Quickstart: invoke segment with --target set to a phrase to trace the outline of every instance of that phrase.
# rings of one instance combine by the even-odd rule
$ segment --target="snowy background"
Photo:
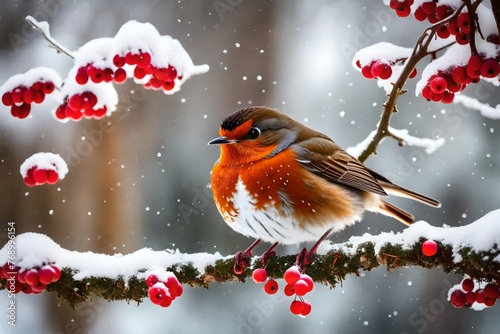
[[[0,225],[0,244],[7,242],[7,221],[15,221],[17,234],[30,231],[46,234],[63,247],[73,250],[107,253],[129,253],[146,246],[154,249],[177,248],[183,252],[216,252],[230,254],[247,247],[251,240],[236,234],[222,222],[208,191],[209,173],[220,152],[205,144],[216,135],[221,121],[228,113],[249,105],[269,105],[328,135],[344,148],[362,141],[375,128],[386,94],[371,80],[367,80],[351,67],[352,56],[358,49],[384,40],[409,48],[425,26],[411,18],[401,19],[379,1],[169,1],[87,1],[50,0],[44,1],[4,1],[0,3],[0,83],[35,66],[50,66],[64,77],[73,61],[47,47],[47,42],[23,20],[27,14],[50,23],[53,37],[72,51],[91,39],[115,35],[121,25],[131,19],[151,23],[162,33],[178,38],[195,63],[211,65],[208,73],[189,79],[174,96],[142,89],[131,82],[117,87],[120,100],[116,113],[102,121],[86,120],[61,124],[50,116],[50,102],[33,108],[31,119],[20,120],[10,117],[8,108],[0,106]],[[135,333],[139,332],[232,333],[374,332],[413,333],[492,333],[500,326],[498,306],[479,312],[454,308],[444,299],[448,289],[462,278],[435,270],[405,269],[390,273],[382,269],[350,278],[333,291],[318,284],[309,296],[314,311],[305,320],[289,314],[289,299],[279,294],[271,298],[255,283],[212,285],[209,290],[186,288],[184,295],[166,310],[146,301],[141,305],[101,301],[79,305],[75,311],[58,303],[54,294],[17,295],[17,328],[8,327],[6,317],[0,323],[1,333]],[[459,105],[432,104],[414,96],[415,79],[409,86],[410,92],[401,98],[392,126],[409,129],[411,135],[446,139],[446,144],[430,156],[418,147],[399,147],[395,141],[385,141],[367,165],[396,182],[442,200],[442,208],[434,209],[404,200],[392,201],[433,225],[463,226],[499,207],[499,124]],[[37,151],[58,152],[70,166],[69,174],[55,186],[25,187],[18,168],[25,159]],[[362,222],[330,238],[341,243],[353,235],[403,230],[401,223],[368,213]],[[491,85],[483,83],[469,87],[464,93],[494,105],[500,103],[500,96]],[[298,252],[299,246],[278,248],[281,253]],[[0,300],[7,300],[2,290]]]

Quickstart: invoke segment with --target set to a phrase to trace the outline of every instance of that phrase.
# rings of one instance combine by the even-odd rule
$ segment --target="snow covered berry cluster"
[[[53,111],[54,118],[65,123],[70,120],[77,121],[84,119],[100,119],[109,115],[117,109],[118,95],[113,84],[121,84],[130,78],[147,89],[161,90],[167,94],[172,94],[180,89],[181,85],[191,76],[204,73],[209,69],[208,65],[194,65],[189,55],[179,41],[167,35],[161,35],[153,25],[132,20],[124,24],[114,37],[99,38],[91,40],[73,52],[65,50],[66,54],[73,58],[74,64],[64,81],[52,70],[45,68],[37,68],[10,78],[0,89],[3,104],[11,109],[11,114],[18,118],[25,118],[30,114],[31,104],[43,102],[45,96],[57,90],[58,94],[53,98],[60,104]],[[34,24],[43,25],[45,30],[49,27],[47,22],[40,23],[31,17],[26,18]]]
[[[73,54],[75,63],[68,76],[62,89],[63,101],[55,112],[55,117],[61,121],[70,120],[78,121],[83,118],[90,118],[99,119],[109,115],[116,110],[118,99],[113,83],[122,84],[130,77],[147,89],[161,90],[167,94],[171,94],[179,90],[182,83],[192,75],[203,73],[208,70],[208,65],[195,66],[187,53],[178,41],[167,35],[162,36],[152,24],[129,21],[123,25],[114,37],[101,38],[92,40],[81,47]]]
[[[480,310],[485,308],[494,306],[500,297],[500,288],[497,282],[479,282],[469,278],[464,278],[460,284],[456,285],[449,290],[448,299],[453,306],[457,308],[465,307]]]
[[[162,307],[167,307],[171,305],[172,301],[181,296],[183,292],[183,288],[181,283],[178,280],[175,275],[171,274],[166,275],[166,277],[161,277],[163,276],[152,273],[147,276],[146,280],[146,284],[148,287],[148,295],[150,299],[153,303]]]
[[[51,69],[44,67],[38,67],[21,74],[14,75],[0,87],[0,92],[2,99],[2,104],[7,107],[10,107],[11,116],[21,119],[28,117],[30,113],[32,104],[41,104],[45,99],[46,95],[52,94],[55,89],[60,89],[62,80],[56,72]]]
[[[34,154],[24,161],[20,168],[20,172],[26,185],[30,187],[39,186],[47,183],[50,184],[54,184],[65,177],[68,171],[68,167],[65,161],[57,154],[46,152],[40,152],[35,154]]]
[[[415,19],[419,21],[426,21],[434,25],[427,30],[429,42],[426,48],[427,55],[432,55],[431,61],[422,72],[421,78],[416,86],[416,93],[429,101],[445,103],[450,103],[454,101],[456,95],[462,91],[470,84],[478,83],[484,80],[500,86],[500,39],[492,11],[482,4],[471,6],[471,13],[461,0],[385,0],[384,2],[401,17],[408,17],[412,12]],[[383,81],[395,82],[399,77],[413,50],[404,48],[387,43],[379,43],[358,51],[353,60],[353,66],[369,79],[379,79],[379,84],[389,92],[393,87]],[[417,74],[414,68],[408,77],[413,79]],[[422,44],[418,44],[415,48],[422,48]],[[443,54],[437,55],[442,50],[446,50]],[[424,39],[417,43],[423,43]]]
[[[14,266],[7,262],[1,267],[0,274],[0,278],[7,280],[7,290],[11,293],[17,293],[22,292],[26,294],[32,294],[30,293],[38,294],[45,290],[47,285],[48,285],[59,280],[61,276],[61,270],[56,264],[43,264],[42,266],[31,268],[21,268],[18,266]]]
[[[294,296],[295,297],[290,306],[290,310],[292,314],[304,317],[310,314],[312,307],[309,301],[305,300],[303,296],[312,291],[314,287],[314,283],[311,277],[305,273],[301,273],[297,266],[293,266],[286,270],[283,278],[286,283],[284,290],[284,294],[289,297]],[[264,283],[264,289],[266,293],[272,295],[278,292],[279,288],[278,283],[276,280],[268,278],[267,270],[263,268],[257,268],[252,273],[252,279],[258,284]]]

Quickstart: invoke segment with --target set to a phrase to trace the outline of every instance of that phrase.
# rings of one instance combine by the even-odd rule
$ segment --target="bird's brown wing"
[[[366,191],[385,196],[388,195],[366,167],[356,159],[343,150],[336,144],[327,138],[317,137],[302,142],[298,145],[291,147],[297,151],[297,160],[307,169],[317,175],[322,177],[328,181],[342,184]]]

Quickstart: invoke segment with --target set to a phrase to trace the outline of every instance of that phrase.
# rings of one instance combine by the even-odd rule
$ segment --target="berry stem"
[[[73,52],[72,52],[58,42],[51,36],[48,23],[43,21],[41,23],[31,16],[28,15],[25,19],[32,27],[34,29],[40,32],[45,39],[51,44],[51,46],[57,50],[57,52],[61,52],[73,59],[75,58]]]
[[[469,37],[469,43],[471,51],[471,55],[478,55],[478,52],[476,47],[475,38],[476,29],[479,29],[479,25],[476,26],[476,10],[478,6],[482,1],[483,0],[477,0],[473,5],[470,0],[465,0],[463,1],[467,8],[468,12],[469,24],[470,28]],[[491,1],[494,2],[494,0]]]

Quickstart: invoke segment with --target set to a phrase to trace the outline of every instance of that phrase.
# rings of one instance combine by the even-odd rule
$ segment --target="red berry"
[[[357,67],[361,69],[362,67],[359,59],[358,60],[357,59],[355,63]]]
[[[125,64],[125,58],[117,54],[113,58],[113,63],[116,67],[120,68],[124,66]]]
[[[53,271],[54,271],[54,277],[52,281],[53,282],[55,282],[59,280],[61,276],[61,269],[57,266],[53,264],[51,265],[49,266],[51,266]]]
[[[300,296],[302,296],[306,294],[309,290],[308,284],[307,284],[304,280],[300,279],[294,284],[294,289],[296,294]]]
[[[44,100],[45,98],[45,93],[42,91],[35,90],[31,93],[33,94],[33,102],[37,104],[41,104]]]
[[[472,83],[476,78],[479,82],[480,70],[476,70],[468,66],[466,68],[466,73],[469,78],[472,79]]]
[[[290,306],[290,310],[292,314],[299,315],[304,311],[304,305],[302,301],[298,300],[294,300],[291,304]]]
[[[95,94],[89,91],[88,91],[81,93],[81,96],[83,100],[83,108],[93,108],[97,103],[97,98]]]
[[[312,310],[312,306],[310,302],[305,300],[304,299],[303,304],[304,308],[300,315],[305,317],[306,316],[310,314]]]
[[[472,305],[475,301],[475,293],[471,291],[470,291],[465,294],[465,302],[467,307],[473,306]]]
[[[59,179],[59,175],[58,175],[57,171],[51,169],[47,171],[47,183],[51,184],[55,184],[57,183]]]
[[[111,82],[113,79],[114,75],[114,71],[110,68],[107,68],[103,70],[103,81],[106,82]]]
[[[394,10],[396,10],[403,2],[404,1],[395,0],[391,0],[389,4],[389,7]]]
[[[437,17],[435,12],[428,14],[427,17],[428,21],[432,24],[436,23],[440,20]]]
[[[55,272],[54,271],[50,265],[46,265],[42,267],[41,267],[38,272],[39,280],[42,283],[46,285],[52,283],[55,276]]]
[[[484,292],[486,297],[489,298],[495,298],[495,299],[499,297],[499,288],[497,284],[495,283],[488,283],[484,288]]]
[[[164,82],[163,82],[162,86],[163,90],[168,91],[172,90],[173,89],[175,85],[174,81],[166,81]]]
[[[271,279],[267,281],[264,286],[264,289],[267,294],[271,295],[275,294],[278,290],[278,284],[276,280],[272,279]]]
[[[308,287],[308,292],[312,291],[314,287],[314,283],[312,279],[309,275],[305,274],[302,274],[301,276],[301,280],[305,281],[307,283]]]
[[[13,104],[11,92],[7,92],[2,95],[2,103],[6,106],[11,106]]]
[[[140,79],[144,78],[146,74],[143,68],[137,67],[135,67],[134,70],[134,77],[138,79]]]
[[[423,12],[427,14],[433,14],[436,8],[436,3],[432,1],[429,1],[427,2],[422,3],[421,7]]]
[[[436,76],[435,78],[431,80],[429,84],[431,91],[437,94],[443,93],[447,88],[447,80],[440,76]]]
[[[148,275],[145,281],[146,285],[149,287],[151,287],[159,281],[158,276],[154,274],[149,274],[151,275]]]
[[[373,77],[378,77],[381,79],[385,80],[389,78],[392,74],[392,69],[388,64],[381,62],[376,62],[372,65],[371,69],[371,73]]]
[[[448,75],[446,78],[447,84],[447,90],[452,93],[455,93],[461,91],[462,87],[462,85],[458,83],[455,82],[451,76],[452,75]]]
[[[53,92],[55,88],[54,84],[50,81],[44,82],[42,90],[44,94],[49,94]]]
[[[462,32],[461,32],[457,34],[456,33],[455,37],[457,44],[464,45],[468,44],[469,43],[469,39],[468,35]]]
[[[11,106],[11,112],[12,116],[22,119],[26,118],[29,114],[31,109],[31,104],[22,103],[20,106],[14,105]]]
[[[46,289],[46,284],[41,283],[43,282],[39,282],[35,285],[30,285],[33,293],[36,294],[38,294],[42,292]]]
[[[116,83],[122,83],[126,81],[127,77],[126,71],[122,68],[118,68],[115,72],[114,75],[114,79]]]
[[[461,31],[456,22],[452,20],[447,23],[447,28],[451,35],[455,35],[454,36],[460,33]]]
[[[104,79],[104,71],[101,69],[95,67],[95,66],[91,64],[86,67],[86,71],[89,78],[95,83],[99,83],[103,81]]]
[[[444,96],[444,92],[442,93],[436,93],[431,90],[430,89],[430,93],[431,101],[436,102],[441,102],[443,100]]]
[[[96,109],[94,110],[94,114],[95,118],[99,118],[98,119],[102,118],[106,115],[107,111],[107,107],[105,106],[101,107],[103,108]]]
[[[405,3],[401,3],[401,5],[397,8],[395,9],[396,13],[399,17],[405,17],[409,16],[411,12],[411,8]]]
[[[414,78],[417,74],[417,70],[415,67],[409,76],[409,78]]]
[[[424,255],[428,256],[432,256],[436,254],[438,249],[438,246],[436,242],[432,240],[426,240],[422,245],[422,251]]]
[[[258,284],[263,283],[267,280],[267,272],[265,269],[261,268],[258,268],[254,270],[252,274],[252,278],[254,281],[254,282]]]
[[[460,290],[456,290],[452,292],[450,296],[450,303],[456,308],[461,308],[465,306],[465,293]]]
[[[164,283],[171,295],[176,295],[178,289],[181,285],[177,278],[174,276],[169,276],[165,282]]]
[[[445,104],[449,104],[453,102],[455,95],[454,93],[447,91],[445,91],[441,100],[441,102]]]
[[[475,292],[475,300],[476,302],[481,304],[484,303],[487,297],[486,296],[483,289],[477,289]]]
[[[450,33],[446,25],[442,24],[444,25],[439,26],[439,27],[436,32],[437,36],[444,39],[449,37],[450,35]]]
[[[457,20],[457,24],[461,31],[466,34],[469,34],[470,30],[468,13],[467,12],[463,12],[458,16]]]
[[[26,283],[25,279],[25,275],[27,271],[25,269],[21,269],[21,271],[20,269],[17,276],[17,280],[21,283]]]
[[[79,69],[78,67],[77,73],[75,77],[75,80],[78,84],[83,85],[87,83],[89,78],[87,71],[85,67],[80,67]]]
[[[140,52],[138,56],[137,66],[141,68],[143,68],[151,64],[151,55],[147,52]]]
[[[182,284],[179,283],[178,288],[177,288],[175,296],[178,297],[180,297],[183,293],[183,288]]]
[[[287,284],[284,289],[284,294],[289,297],[294,295],[295,294],[294,285],[295,284]]]
[[[421,7],[418,7],[415,11],[414,16],[416,20],[421,21],[425,21],[427,18],[427,14],[423,11]]]
[[[25,280],[27,284],[31,286],[35,286],[40,282],[39,279],[38,271],[35,269],[31,269],[27,271],[25,275]]]
[[[173,300],[170,296],[166,296],[160,303],[159,305],[162,307],[169,307],[171,304]]]
[[[497,76],[500,72],[500,64],[494,59],[491,58],[487,59],[482,63],[480,71],[481,75],[482,76],[486,78],[492,78]]]
[[[462,288],[465,292],[469,292],[473,290],[474,287],[474,283],[472,279],[468,278],[467,278],[462,281]]]
[[[288,285],[289,284],[292,285],[296,283],[300,278],[301,274],[299,270],[296,266],[293,266],[286,270],[284,274],[284,279]]]
[[[487,297],[484,303],[485,306],[491,307],[495,305],[497,300],[497,298],[493,298]]]
[[[472,55],[469,59],[467,66],[469,68],[473,70],[479,71],[481,69],[483,61],[481,57],[478,55]]]
[[[25,88],[20,86],[15,88],[14,88],[11,93],[11,98],[13,102],[14,103],[18,104],[23,102],[23,95]]]
[[[436,7],[435,14],[438,19],[438,20],[442,20],[447,17],[451,15],[454,11],[453,8],[447,5],[440,5]]]
[[[499,35],[491,34],[493,35],[491,35],[487,37],[487,41],[494,44],[500,44],[500,39]]]
[[[83,102],[84,104],[83,98],[81,94],[75,94],[68,99],[68,104],[71,109],[76,110],[81,110],[83,107]]]
[[[431,91],[429,85],[426,85],[422,90],[422,94],[423,98],[424,98],[429,101],[431,101]]]
[[[23,99],[24,103],[29,104],[33,103],[34,99],[34,95],[32,90],[30,89],[32,88],[28,88],[23,91]]]
[[[33,83],[31,87],[32,90],[37,91],[43,91],[44,89],[44,83],[40,82],[42,81],[38,81],[34,83]]]
[[[135,65],[137,64],[137,60],[131,52],[128,52],[125,56],[125,60],[126,64],[131,65]]]
[[[36,168],[33,172],[33,178],[37,184],[44,184],[47,180],[48,174],[46,169],[40,169]]]
[[[22,285],[21,291],[26,294],[30,294],[33,293],[31,286],[28,284],[26,283]]]
[[[464,84],[468,78],[465,67],[460,66],[458,67],[457,67],[452,70],[451,75],[454,81],[459,84]]]
[[[66,103],[65,103],[61,105],[56,109],[55,114],[56,118],[60,120],[63,120],[67,118],[65,111],[66,105]]]
[[[162,284],[158,283],[149,288],[148,293],[150,299],[154,304],[159,305],[167,298],[167,295],[170,299],[170,296],[168,292],[166,287],[161,283]]]

